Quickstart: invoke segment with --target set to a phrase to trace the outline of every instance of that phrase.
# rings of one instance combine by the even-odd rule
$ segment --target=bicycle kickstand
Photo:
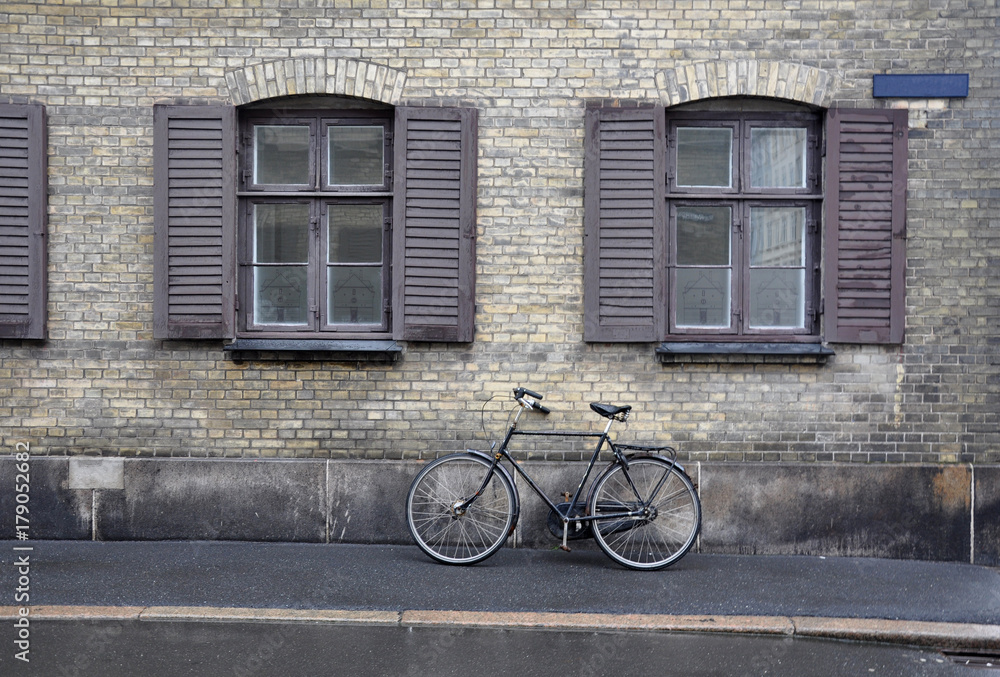
[[[563,523],[563,535],[562,542],[560,549],[566,552],[571,552],[571,550],[568,546],[568,528],[569,522],[568,517],[564,516],[562,521]],[[568,505],[570,501],[570,494],[564,491],[563,495]],[[567,507],[567,516],[571,508]]]

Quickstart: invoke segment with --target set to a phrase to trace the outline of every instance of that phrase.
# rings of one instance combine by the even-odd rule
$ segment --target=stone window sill
[[[664,364],[677,363],[773,363],[798,364],[822,364],[836,352],[820,343],[711,342],[663,342],[655,351],[659,361]]]
[[[234,360],[336,361],[393,363],[397,361],[402,353],[402,347],[393,340],[342,340],[320,339],[244,339],[235,340],[224,347]]]

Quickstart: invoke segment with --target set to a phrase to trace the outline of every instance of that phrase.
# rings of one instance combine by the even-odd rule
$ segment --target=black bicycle
[[[530,410],[548,414],[550,410],[539,403],[543,396],[521,387],[513,389],[518,408],[499,448],[489,454],[474,450],[447,455],[430,462],[413,480],[406,499],[407,525],[417,545],[433,559],[446,564],[465,565],[483,561],[499,550],[517,525],[520,509],[519,495],[510,471],[500,462],[505,459],[550,508],[550,529],[561,532],[563,550],[569,550],[567,540],[592,536],[608,557],[630,569],[657,570],[674,563],[690,550],[700,529],[701,507],[694,485],[676,459],[676,451],[670,447],[655,447],[615,444],[608,434],[614,421],[626,422],[632,407],[592,403],[591,410],[609,420],[602,432],[523,431],[516,428],[521,414]],[[572,499],[557,505],[513,458],[507,448],[514,435],[522,435],[599,438],[591,460]],[[584,502],[582,492],[606,444],[614,457],[592,484]]]

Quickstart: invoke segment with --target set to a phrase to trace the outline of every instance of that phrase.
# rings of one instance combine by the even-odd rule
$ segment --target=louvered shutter
[[[665,338],[665,233],[665,193],[666,177],[665,116],[662,107],[639,109],[591,109],[586,112],[584,226],[585,340],[597,342],[646,342]]]
[[[46,240],[47,179],[46,160],[47,149],[44,106],[37,104],[2,104],[0,108],[0,338],[44,339],[46,334],[47,245]]]
[[[154,334],[157,338],[192,339],[228,338],[234,336],[235,314],[235,278],[236,188],[235,165],[236,148],[235,109],[231,106],[154,106],[154,287]]]
[[[899,343],[903,340],[905,317],[905,247],[907,164],[907,112],[903,110],[867,110],[833,109],[828,115],[827,135],[826,240],[826,339],[831,342],[864,343]]]
[[[395,338],[416,341],[468,342],[474,339],[477,139],[477,113],[476,109],[400,107],[395,110],[395,162],[393,244],[393,325]]]

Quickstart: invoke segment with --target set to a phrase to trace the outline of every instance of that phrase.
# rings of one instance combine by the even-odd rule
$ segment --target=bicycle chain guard
[[[591,522],[571,522],[568,526],[568,540],[578,540],[592,537]],[[550,532],[557,538],[562,540],[563,536],[563,524],[561,515],[550,509],[547,520],[547,526]],[[586,515],[586,504],[583,502],[577,502],[569,514],[572,517]],[[561,511],[565,511],[570,504],[567,502],[556,505]]]

